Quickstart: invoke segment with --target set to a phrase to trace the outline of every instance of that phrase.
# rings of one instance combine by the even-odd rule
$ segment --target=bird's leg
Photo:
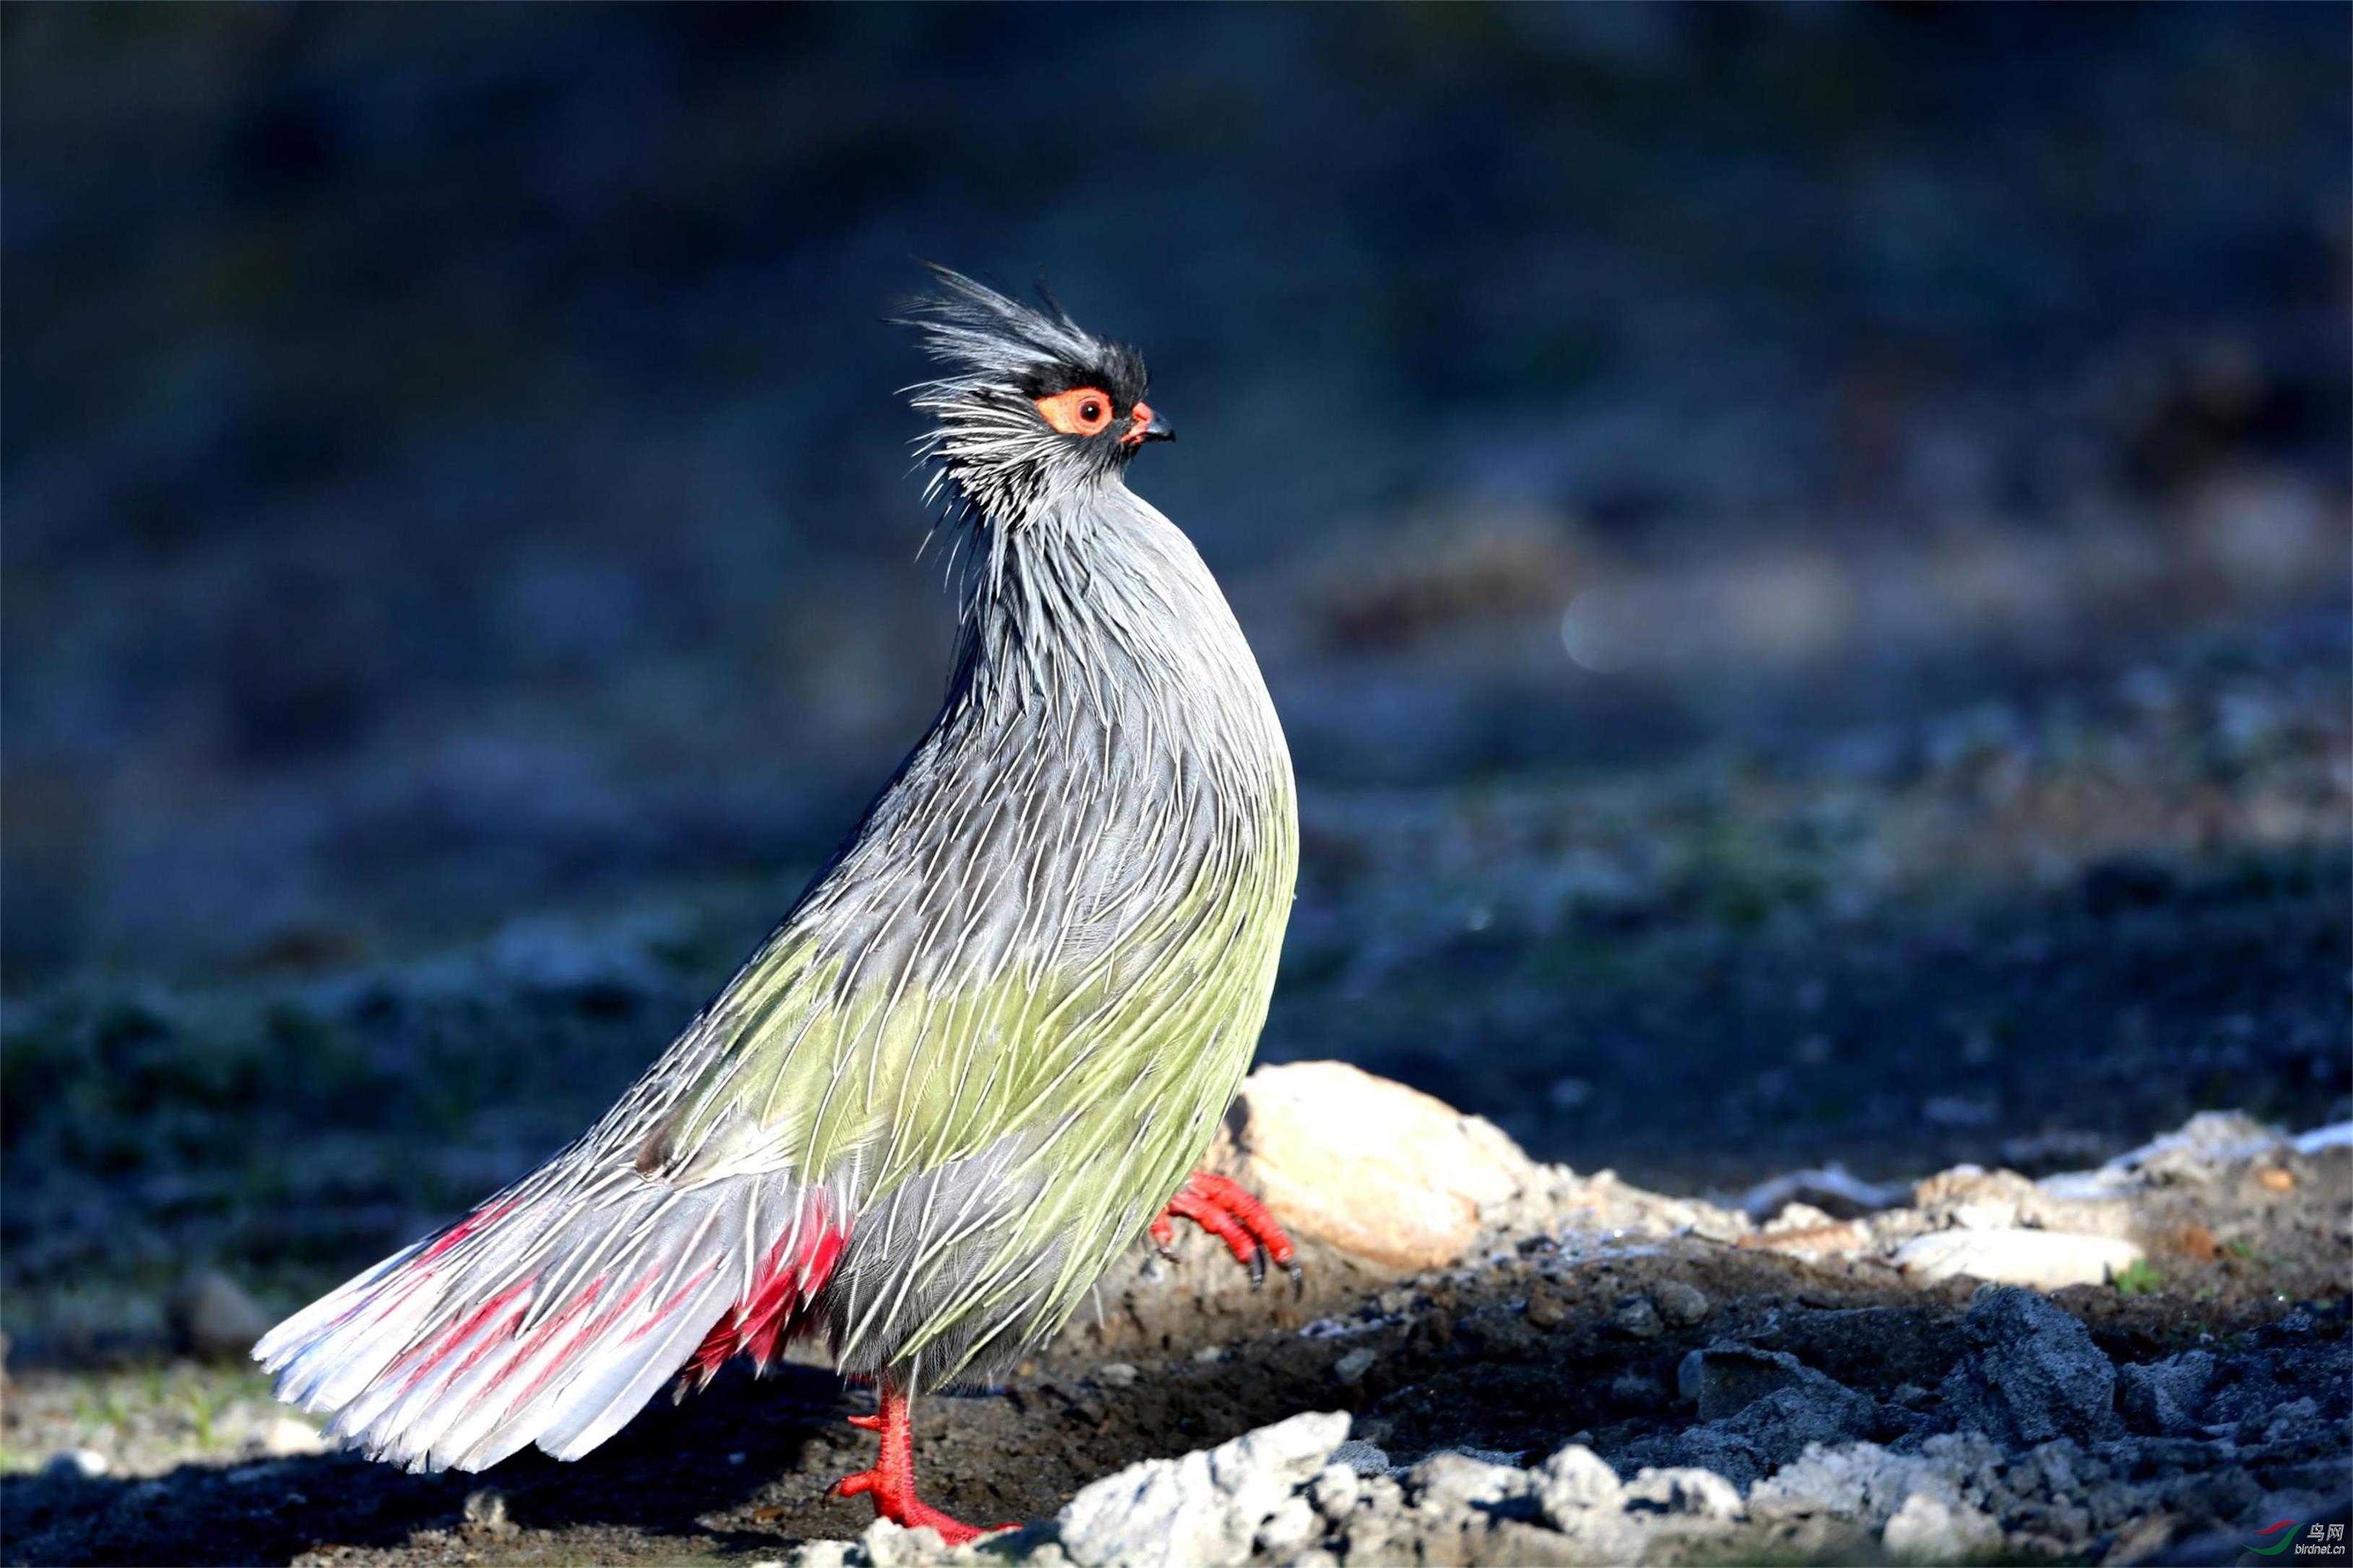
[[[849,1416],[850,1424],[879,1434],[880,1447],[876,1466],[841,1479],[835,1489],[844,1497],[871,1493],[878,1516],[910,1529],[928,1527],[936,1531],[947,1546],[954,1547],[996,1531],[1018,1528],[1014,1523],[976,1528],[917,1500],[913,1471],[911,1397],[887,1376],[879,1380],[880,1408],[874,1416]]]
[[[1154,1243],[1166,1256],[1173,1239],[1170,1217],[1188,1218],[1224,1242],[1236,1259],[1250,1270],[1253,1288],[1262,1284],[1268,1260],[1289,1272],[1296,1292],[1303,1289],[1303,1274],[1288,1235],[1257,1197],[1228,1177],[1197,1170],[1149,1229]]]

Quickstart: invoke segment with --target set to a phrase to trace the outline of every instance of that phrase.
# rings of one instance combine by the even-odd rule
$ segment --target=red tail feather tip
[[[771,1251],[751,1292],[713,1326],[689,1361],[681,1375],[706,1386],[725,1362],[737,1354],[749,1354],[763,1371],[798,1328],[805,1307],[830,1278],[848,1238],[847,1232],[832,1227],[821,1210],[814,1210],[798,1231],[797,1246],[791,1236],[778,1242]]]

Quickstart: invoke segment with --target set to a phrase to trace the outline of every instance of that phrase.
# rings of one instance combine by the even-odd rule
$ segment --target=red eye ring
[[[1062,434],[1089,437],[1101,433],[1112,423],[1112,401],[1108,394],[1097,387],[1081,387],[1033,400],[1038,410],[1049,426]]]

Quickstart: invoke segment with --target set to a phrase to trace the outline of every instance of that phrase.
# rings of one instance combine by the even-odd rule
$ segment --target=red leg
[[[880,1434],[880,1449],[876,1466],[841,1479],[835,1489],[844,1497],[871,1493],[878,1515],[907,1528],[934,1528],[950,1548],[996,1531],[1018,1528],[1014,1523],[983,1527],[969,1526],[916,1499],[912,1458],[911,1399],[887,1378],[880,1383],[880,1410],[875,1415],[848,1417],[851,1425]]]
[[[1169,1203],[1164,1215],[1151,1228],[1155,1242],[1165,1247],[1169,1237],[1167,1216],[1188,1218],[1224,1242],[1236,1259],[1250,1268],[1254,1288],[1262,1283],[1268,1260],[1290,1273],[1295,1289],[1303,1289],[1303,1270],[1295,1259],[1293,1245],[1279,1223],[1254,1195],[1227,1177],[1196,1171]]]

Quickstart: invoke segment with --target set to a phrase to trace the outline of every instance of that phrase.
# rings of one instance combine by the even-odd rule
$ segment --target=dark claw
[[[1294,1300],[1303,1300],[1304,1286],[1303,1268],[1298,1262],[1294,1261],[1285,1266],[1293,1288]]]
[[[1266,1250],[1262,1245],[1255,1247],[1249,1267],[1252,1290],[1258,1290],[1263,1287],[1268,1258]]]
[[[1178,1254],[1173,1247],[1161,1245],[1156,1242],[1153,1244],[1153,1248],[1157,1257],[1164,1261],[1172,1264],[1177,1263],[1179,1259]]]

